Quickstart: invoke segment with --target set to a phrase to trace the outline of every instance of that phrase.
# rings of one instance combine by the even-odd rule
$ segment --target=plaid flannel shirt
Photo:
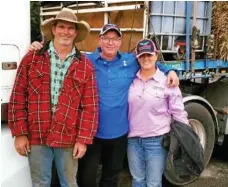
[[[27,135],[31,144],[45,144],[52,147],[68,147],[72,146],[77,142],[91,144],[97,130],[98,120],[98,98],[97,87],[95,79],[95,73],[91,62],[83,55],[78,52],[74,57],[64,79],[56,107],[53,115],[51,114],[50,71],[50,57],[44,46],[43,51],[41,55],[29,52],[22,60],[18,69],[9,104],[8,116],[9,120],[8,124],[13,136]]]
[[[74,56],[76,52],[75,47],[72,49],[71,53],[68,54],[64,60],[65,61],[61,61],[54,47],[54,45],[52,41],[51,41],[49,45],[48,54],[49,52],[51,67],[51,99],[52,111],[56,110],[55,109],[56,104],[57,104],[60,91],[64,78],[69,67],[71,65],[72,59]]]

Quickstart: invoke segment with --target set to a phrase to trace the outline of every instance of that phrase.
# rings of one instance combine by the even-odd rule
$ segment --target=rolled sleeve
[[[180,87],[170,87],[172,88],[168,88],[169,92],[169,101],[168,99],[169,112],[176,121],[179,121],[186,124],[189,124],[188,118],[187,117],[188,115],[184,108],[183,99],[181,92],[179,88]]]

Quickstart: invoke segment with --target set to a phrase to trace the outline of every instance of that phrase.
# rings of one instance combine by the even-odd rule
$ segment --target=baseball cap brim
[[[156,52],[153,52],[145,51],[141,53],[136,55],[136,56],[138,59],[141,55],[146,54],[150,54],[154,56],[155,54],[156,56]]]
[[[119,36],[122,37],[122,34],[120,30],[115,27],[110,27],[108,28],[104,31],[100,33],[100,36],[104,35],[106,33],[111,30],[112,30],[116,31]]]

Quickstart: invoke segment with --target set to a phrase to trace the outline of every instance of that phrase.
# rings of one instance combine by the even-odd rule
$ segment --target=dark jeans
[[[97,171],[100,161],[102,165],[102,173],[100,181],[99,187],[117,187],[118,180],[118,176],[123,167],[124,159],[126,155],[127,141],[127,134],[118,138],[112,139],[105,139],[95,138],[93,145],[88,145],[86,153],[83,158],[79,160],[78,177],[78,181],[79,187],[96,187],[96,177]]]

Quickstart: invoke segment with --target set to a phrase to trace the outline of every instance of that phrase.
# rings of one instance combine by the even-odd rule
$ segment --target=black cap
[[[136,56],[137,58],[143,54],[148,53],[146,54],[151,54],[153,55],[157,53],[157,49],[153,41],[152,41],[148,39],[143,39],[139,41],[136,47]]]
[[[112,30],[116,31],[119,36],[122,37],[122,32],[121,32],[119,27],[117,25],[113,24],[105,24],[102,28],[100,32],[100,36],[105,34],[107,32],[111,30]]]

